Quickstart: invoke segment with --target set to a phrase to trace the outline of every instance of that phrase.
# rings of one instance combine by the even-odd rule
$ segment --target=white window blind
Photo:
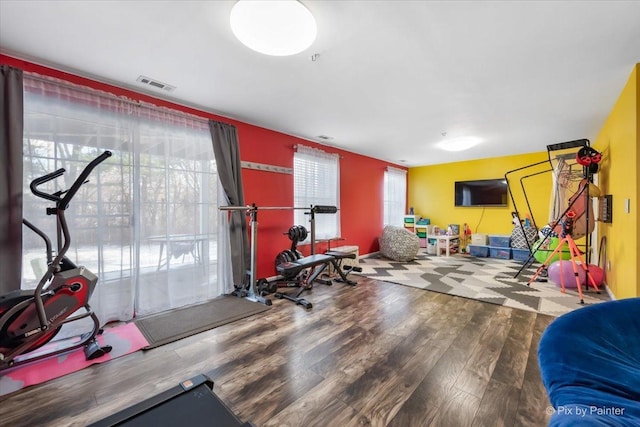
[[[406,202],[406,171],[396,168],[388,167],[384,175],[384,225],[390,225],[403,226]]]
[[[313,205],[326,205],[339,207],[339,155],[328,153],[318,149],[299,145],[294,156],[294,207],[305,207]],[[340,235],[339,220],[339,211],[335,214],[319,214],[315,216],[316,238],[321,239],[336,237]],[[309,230],[309,215],[305,215],[303,210],[294,210],[294,225],[303,225]]]

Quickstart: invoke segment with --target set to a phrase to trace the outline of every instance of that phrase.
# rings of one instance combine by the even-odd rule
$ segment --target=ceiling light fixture
[[[473,147],[477,145],[482,142],[479,138],[471,137],[462,137],[458,138],[449,140],[445,140],[437,144],[438,147],[444,150],[449,151],[463,151]]]
[[[275,56],[287,56],[296,54],[305,50],[314,42],[317,32],[316,22],[310,11],[297,0],[262,1],[240,0],[233,6],[230,17],[230,24],[233,33],[242,43],[251,49],[264,54]]]

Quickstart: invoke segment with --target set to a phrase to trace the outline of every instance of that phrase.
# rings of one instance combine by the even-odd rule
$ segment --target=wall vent
[[[137,79],[136,81],[145,84],[165,91],[172,92],[177,88],[168,84],[164,83],[158,81],[142,75],[140,75]]]

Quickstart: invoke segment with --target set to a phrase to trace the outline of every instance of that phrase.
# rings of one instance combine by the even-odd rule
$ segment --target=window
[[[294,156],[294,207],[305,207],[313,205],[325,205],[339,207],[339,156],[316,149],[299,145]],[[320,214],[315,216],[315,231],[317,239],[323,239],[337,237],[340,233],[339,211],[335,214]],[[308,229],[309,215],[305,215],[305,210],[294,210],[294,217],[295,225],[303,225]]]
[[[406,171],[404,170],[388,167],[384,175],[384,225],[389,225],[404,226],[404,220],[406,201]]]
[[[219,295],[217,276],[218,215],[217,206],[218,179],[210,134],[206,120],[151,105],[139,103],[58,80],[24,75],[24,216],[43,230],[55,241],[55,217],[45,215],[45,207],[52,204],[32,195],[29,189],[30,180],[60,168],[66,168],[64,176],[48,183],[42,188],[50,192],[67,189],[85,165],[103,151],[109,150],[114,154],[95,169],[69,206],[67,215],[71,236],[71,247],[66,256],[97,274],[99,279],[91,304],[103,324],[112,320],[128,320],[133,317],[204,301]],[[23,233],[23,288],[35,287],[43,269],[44,243],[25,226]]]

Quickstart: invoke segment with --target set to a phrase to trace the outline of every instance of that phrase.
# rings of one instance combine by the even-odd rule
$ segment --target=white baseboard
[[[608,285],[604,284],[605,288],[607,294],[612,301],[617,300],[617,299],[613,293],[611,291]]]

